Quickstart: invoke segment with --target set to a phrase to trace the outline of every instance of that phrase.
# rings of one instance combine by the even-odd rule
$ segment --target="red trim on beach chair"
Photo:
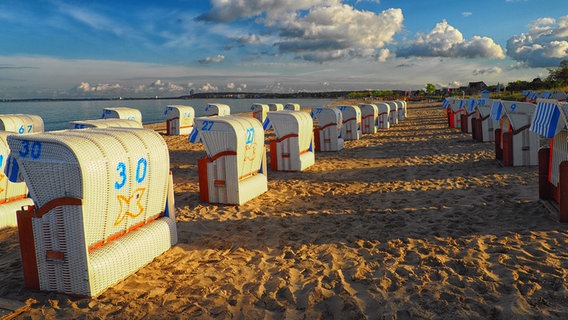
[[[0,202],[0,204],[10,203],[11,202],[21,200],[26,198],[26,195],[21,195],[19,196],[13,197],[5,199],[1,199]]]

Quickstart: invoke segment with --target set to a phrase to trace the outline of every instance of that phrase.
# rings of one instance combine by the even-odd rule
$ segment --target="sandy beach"
[[[568,319],[568,224],[560,224],[538,200],[537,167],[501,167],[494,159],[494,143],[475,143],[470,136],[449,128],[440,102],[429,104],[409,104],[408,120],[357,141],[347,141],[342,152],[316,153],[316,165],[302,173],[268,171],[269,191],[241,206],[212,205],[199,201],[197,160],[206,155],[202,144],[190,144],[185,136],[163,136],[169,146],[175,187],[179,243],[131,276],[94,299],[70,297],[63,294],[38,292],[24,288],[17,228],[0,230],[0,298],[22,301],[31,307],[16,319],[366,319]]]

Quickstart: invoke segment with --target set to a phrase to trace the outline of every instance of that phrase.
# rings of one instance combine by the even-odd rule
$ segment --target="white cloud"
[[[388,43],[393,41],[393,36],[402,29],[403,15],[401,9],[389,9],[377,14],[370,11],[357,10],[351,5],[343,4],[341,0],[309,0],[305,1],[287,0],[245,0],[237,1],[213,0],[211,10],[197,19],[218,22],[230,22],[243,17],[256,17],[255,22],[275,32],[276,36],[271,41],[280,53],[296,55],[295,57],[303,60],[321,62],[346,58],[361,57],[371,58],[376,56],[384,57],[384,52],[379,51]],[[262,41],[258,36],[249,34],[248,36],[233,37],[233,39],[242,44]]]
[[[205,92],[214,91],[218,91],[218,87],[215,86],[209,83],[206,83],[206,84],[200,87],[200,90]]]
[[[462,12],[462,16],[467,17],[471,16],[473,13],[471,12]]]
[[[560,61],[568,58],[568,15],[559,18],[558,20],[547,17],[537,19],[530,24],[528,32],[513,36],[507,42],[507,54],[514,59],[530,67],[554,67],[559,65]]]
[[[207,57],[199,60],[199,63],[203,64],[214,63],[218,63],[222,62],[225,58],[225,56],[223,55],[218,55],[215,57]]]
[[[113,84],[99,84],[93,85],[87,82],[82,82],[77,86],[76,85],[75,90],[79,92],[91,93],[100,92],[107,92],[109,91],[121,89],[121,85],[117,83]]]
[[[337,3],[339,0],[306,0],[302,1],[292,0],[242,0],[238,1],[216,0],[211,0],[212,10],[198,17],[198,20],[221,22],[231,22],[240,18],[257,16],[266,13],[273,18],[277,18],[279,13],[288,12],[293,12],[297,10],[307,10],[314,6],[325,4]]]
[[[305,60],[320,62],[350,57],[372,57],[376,55],[376,50],[380,49],[393,40],[393,36],[402,29],[403,15],[401,9],[390,9],[377,14],[366,11],[359,11],[348,5],[338,4],[333,6],[319,7],[313,8],[304,16],[291,16],[278,22],[281,40],[274,45],[283,53],[292,53]]]
[[[502,72],[502,70],[500,67],[492,66],[494,67],[478,68],[474,69],[472,73],[475,76],[481,75],[485,75],[498,74]]]
[[[408,46],[402,48],[397,51],[397,56],[406,57],[414,56],[431,57],[458,57],[473,58],[477,57],[488,58],[504,58],[505,56],[502,48],[490,38],[486,37],[475,36],[469,41],[465,39],[460,31],[447,23],[444,19],[442,22],[437,23],[435,27],[427,35],[418,34],[416,40],[409,42]]]

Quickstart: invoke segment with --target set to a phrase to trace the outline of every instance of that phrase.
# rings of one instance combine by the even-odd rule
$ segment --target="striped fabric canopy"
[[[491,119],[496,120],[500,120],[503,114],[503,105],[501,101],[502,100],[495,100],[492,105],[491,112]]]
[[[538,101],[536,112],[531,125],[530,130],[547,138],[553,138],[555,135],[566,127],[566,117],[561,107],[563,105],[556,100],[544,99]]]

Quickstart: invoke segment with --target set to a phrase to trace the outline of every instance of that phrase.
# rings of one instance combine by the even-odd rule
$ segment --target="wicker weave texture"
[[[320,136],[320,151],[338,151],[343,149],[344,141],[341,135],[342,122],[343,120],[342,114],[339,108],[314,108],[312,111],[312,115],[321,129],[319,132]]]
[[[1,204],[0,207],[0,229],[8,227],[16,227],[17,225],[16,212],[25,206],[33,205],[33,201],[29,198],[25,198],[23,199],[17,200]]]
[[[378,109],[377,105],[373,104],[358,104],[361,111],[361,134],[373,134],[377,132],[377,125]]]
[[[73,121],[69,122],[69,129],[74,129],[97,128],[142,128],[142,123],[134,120],[111,118],[106,118],[104,119],[82,120]]]
[[[215,103],[211,103],[206,106],[205,111],[206,116],[225,116],[230,115],[230,106],[229,106],[225,104]]]
[[[40,217],[33,219],[33,225],[38,272],[41,290],[55,291],[92,296],[121,279],[110,278],[94,282],[93,275],[97,272],[89,262],[89,254],[134,233],[144,225],[154,225],[156,218],[164,214],[168,194],[172,194],[171,177],[169,173],[169,155],[164,139],[152,130],[129,128],[91,129],[58,131],[25,137],[12,135],[7,139],[13,155],[17,160],[23,175],[30,188],[30,194],[38,208],[57,199],[77,198],[82,200],[82,205],[59,204]],[[155,253],[140,252],[143,247],[138,244],[121,258],[123,264],[129,264],[127,257],[134,261],[127,267],[115,266],[124,276],[149,261],[148,256]],[[173,236],[171,230],[162,235],[170,245]],[[159,238],[157,246],[163,248],[163,242]],[[151,243],[154,238],[144,240]]]
[[[389,129],[390,127],[390,105],[386,103],[382,102],[384,103],[378,103],[376,104],[378,108],[377,127],[379,129]]]
[[[260,122],[251,117],[229,116],[216,116],[214,117],[203,117],[195,119],[195,125],[204,144],[208,156],[211,160],[207,165],[207,177],[210,202],[233,204],[241,204],[266,191],[267,187],[266,170],[259,174],[266,165],[266,151],[264,147],[264,132]],[[252,181],[258,181],[258,186],[247,183],[248,179]],[[247,184],[247,189],[243,188],[243,184]],[[264,178],[254,178],[257,176],[264,176]]]
[[[132,120],[136,121],[142,124],[142,116],[140,111],[136,109],[127,107],[112,107],[108,108],[104,108],[103,113],[101,118],[105,119],[108,118],[114,118]]]
[[[267,112],[269,111],[269,106],[266,104],[259,103],[255,103],[251,105],[251,110],[252,112],[254,117],[262,123],[264,123],[265,120],[267,116]]]
[[[361,137],[361,112],[358,106],[346,105],[338,107],[342,113],[343,122],[342,131],[342,136],[344,140],[359,140]]]
[[[398,105],[396,102],[392,101],[386,101],[390,108],[389,115],[389,121],[390,125],[393,125],[398,124]]]
[[[276,145],[277,161],[277,169],[285,171],[301,171],[315,163],[315,157],[312,149],[313,145],[313,121],[307,112],[284,110],[282,111],[268,112],[268,117],[274,128],[277,139]]]
[[[284,110],[288,110],[299,111],[301,110],[301,108],[300,104],[296,103],[286,103],[283,108]]]
[[[284,109],[284,105],[279,103],[268,103],[269,111],[280,111]]]
[[[40,132],[44,132],[44,123],[41,117],[37,115],[23,114],[4,114],[0,116],[0,131],[7,131],[16,133],[21,134],[26,134]]]
[[[173,135],[183,135],[190,134],[193,129],[194,122],[195,116],[195,111],[192,106],[176,105],[168,105],[165,110],[165,115],[167,120],[168,130],[168,134]]]

